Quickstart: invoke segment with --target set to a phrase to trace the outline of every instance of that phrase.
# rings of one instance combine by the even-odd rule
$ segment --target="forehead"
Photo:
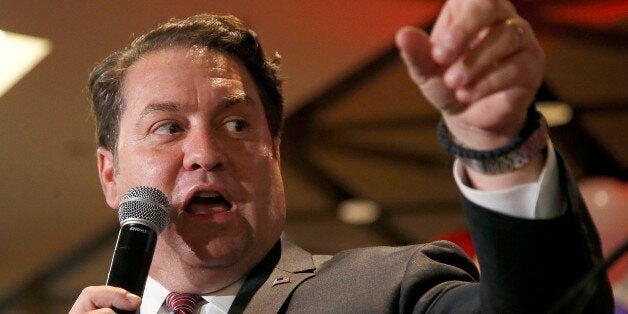
[[[244,92],[253,99],[259,100],[255,85],[246,68],[239,60],[224,53],[206,48],[192,47],[174,47],[159,50],[144,55],[127,69],[122,86],[122,95],[125,104],[149,103],[157,101],[180,101],[194,98],[200,102],[201,98],[214,97],[221,97],[221,94],[237,92]]]

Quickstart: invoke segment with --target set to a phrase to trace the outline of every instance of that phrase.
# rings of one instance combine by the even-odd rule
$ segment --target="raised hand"
[[[429,37],[424,31],[411,27],[404,27],[397,32],[396,42],[411,77],[428,100],[442,112],[444,120],[456,140],[465,146],[479,150],[490,150],[504,145],[521,130],[526,118],[526,110],[541,82],[544,68],[544,54],[529,24],[518,15],[511,3],[499,0],[449,0],[445,4]]]

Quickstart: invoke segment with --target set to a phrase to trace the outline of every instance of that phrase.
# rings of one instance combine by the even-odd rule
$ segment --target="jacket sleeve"
[[[602,262],[599,237],[575,184],[561,158],[557,155],[559,170],[561,192],[567,201],[567,211],[562,215],[553,219],[533,220],[509,217],[483,208],[463,198],[463,206],[480,264],[481,274],[479,289],[465,285],[455,289],[451,289],[434,300],[429,310],[436,312],[448,312],[452,304],[471,304],[483,313],[544,313],[571,287],[575,284],[596,264]],[[613,301],[608,279],[600,278],[595,290],[591,295],[582,294],[564,311],[571,313],[613,313]],[[480,298],[478,303],[470,303],[472,298]]]

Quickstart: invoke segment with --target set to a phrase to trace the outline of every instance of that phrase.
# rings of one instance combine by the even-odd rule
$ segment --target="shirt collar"
[[[140,309],[140,313],[158,313],[158,311],[164,302],[167,296],[170,292],[158,282],[149,276],[147,279],[141,304]]]
[[[140,309],[140,313],[157,313],[163,304],[167,296],[170,292],[158,282],[149,276],[146,283],[141,306]],[[238,291],[245,280],[241,279],[220,290],[207,294],[201,296],[206,302],[227,313],[232,304]]]

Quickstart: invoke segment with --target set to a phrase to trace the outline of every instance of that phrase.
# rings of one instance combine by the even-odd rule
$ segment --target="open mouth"
[[[209,214],[217,212],[223,212],[231,210],[233,204],[219,192],[211,192],[203,191],[195,194],[191,199],[188,204],[185,208],[185,211],[192,214],[196,214],[200,215],[205,214]]]

